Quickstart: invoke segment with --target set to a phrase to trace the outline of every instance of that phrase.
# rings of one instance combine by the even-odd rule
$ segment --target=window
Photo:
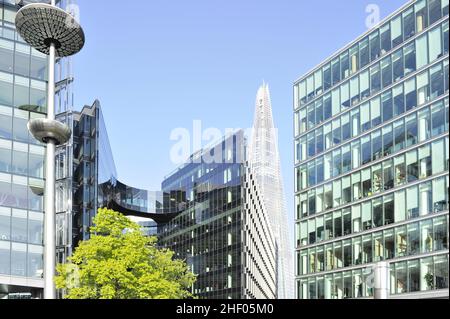
[[[353,233],[357,233],[361,231],[361,209],[360,205],[354,205],[356,206],[352,206],[352,221]]]
[[[431,146],[430,144],[420,147],[419,150],[419,157],[420,177],[422,179],[431,176],[432,171],[431,166]]]
[[[324,115],[323,104],[321,99],[320,99],[315,103],[316,115],[316,123],[319,124],[323,122],[324,120]]]
[[[405,87],[404,91],[405,93],[405,101],[406,111],[408,111],[417,106],[417,102],[416,85],[415,79],[414,78],[405,82]]]
[[[307,137],[307,141],[308,157],[313,157],[315,154],[315,135],[313,131],[312,133],[308,134]]]
[[[10,248],[10,242],[2,241],[0,241],[0,274],[5,275],[9,275],[10,273],[10,262],[11,264],[10,257],[10,253],[11,255]]]
[[[323,91],[323,79],[321,70],[317,71],[316,71],[314,75],[314,83],[315,91],[314,93],[316,96],[322,93]]]
[[[314,127],[315,125],[315,109],[313,104],[312,104],[308,106],[307,111],[308,116],[307,121],[308,119],[308,129],[310,129]]]
[[[386,156],[387,156],[393,153],[393,135],[392,126],[390,125],[384,128],[383,129],[383,155]]]
[[[327,64],[323,69],[323,74],[324,80],[323,78],[324,87],[324,91],[328,90],[331,86],[331,71],[330,64]]]
[[[419,260],[415,260],[411,261],[408,261],[408,292],[415,292],[420,290],[420,277],[419,264]]]
[[[383,54],[391,50],[391,39],[390,24],[385,24],[387,25],[382,26],[380,30],[381,37],[380,35],[381,43],[381,53]]]
[[[315,177],[316,179],[315,168],[314,162],[310,162],[309,164],[308,162],[308,185],[309,187],[314,185],[316,184]]]
[[[323,158],[320,158],[316,160],[316,183],[318,184],[323,182],[324,180],[324,162]]]
[[[25,77],[29,77],[30,71],[30,46],[19,43],[16,43],[14,73]]]
[[[355,108],[357,109],[351,111],[351,123],[352,129],[351,127],[352,133],[352,137],[356,137],[360,132],[360,117],[359,108]]]
[[[429,8],[429,13],[430,25],[437,21],[441,18],[441,0],[429,0],[428,6]]]
[[[401,257],[406,256],[407,248],[407,242],[406,227],[404,226],[400,226],[395,229],[396,243],[396,257]]]
[[[342,173],[345,173],[350,171],[351,169],[352,159],[351,155],[350,144],[346,145],[342,148]]]
[[[360,86],[361,98],[362,100],[366,98],[370,95],[369,76],[369,71],[367,70],[360,74]]]
[[[416,27],[417,33],[422,32],[428,25],[428,18],[427,20],[428,15],[427,11],[426,0],[421,0],[416,2],[415,6],[416,18]]]
[[[314,98],[314,75],[312,75],[308,77],[306,81],[307,89],[307,99],[308,101]]]
[[[338,207],[340,204],[341,206],[341,181],[339,180],[333,182],[333,207]],[[333,217],[336,218],[336,216]],[[335,231],[336,233],[336,228]]]
[[[364,132],[370,129],[371,128],[370,115],[370,106],[369,102],[365,103],[361,106],[361,113],[360,111],[361,117],[361,131]]]
[[[382,103],[382,107],[383,111],[382,112],[383,118],[383,122],[389,121],[393,116],[393,106],[392,91],[390,90],[387,92],[383,93],[381,99]]]
[[[380,69],[380,65],[378,62],[376,65],[370,68],[370,72],[371,94],[373,94],[377,92],[381,89],[381,80]]]
[[[32,49],[31,52],[31,56],[30,77],[35,78],[43,81],[47,80],[47,56],[41,53],[34,49]]]
[[[394,82],[396,82],[402,78],[403,78],[404,74],[404,66],[403,53],[401,49],[399,49],[394,53],[392,57],[393,65],[393,74]]]
[[[358,50],[358,46],[357,44],[351,48],[349,52],[350,56],[350,68],[351,72],[349,73],[353,74],[357,72],[359,68],[359,63]]]
[[[403,51],[405,68],[405,75],[406,75],[416,70],[416,59],[415,42],[413,42],[404,47]],[[394,73],[394,78],[396,79],[395,75]],[[395,65],[394,68],[395,70]]]
[[[361,69],[369,63],[369,41],[368,37],[366,37],[359,43],[360,59]]]
[[[352,247],[353,245],[353,263],[354,265],[358,265],[362,264],[362,248],[361,237],[356,237],[358,238],[353,238]]]
[[[359,84],[359,78],[356,76],[350,80],[350,92],[351,104],[352,106],[357,104],[359,101],[359,91],[360,93]]]
[[[441,30],[440,26],[439,26],[428,32],[429,50],[429,61],[430,63],[442,56],[442,47],[441,34]]]
[[[392,83],[392,67],[391,58],[392,57],[388,56],[381,61],[381,69],[382,83],[382,87],[384,88],[388,86]]]
[[[443,22],[442,29],[443,36],[444,42],[443,40],[444,44],[443,49],[444,53],[448,53],[449,51],[449,25],[448,21],[444,23]]]
[[[417,185],[412,187],[408,188],[406,193],[407,197],[407,207],[408,219],[418,218],[419,214],[418,195],[418,189]]]
[[[430,97],[428,73],[427,71],[424,72],[417,76],[417,83],[418,101],[418,105],[424,104],[425,103],[429,101]]]
[[[372,160],[374,161],[382,157],[382,143],[381,130],[378,130],[371,134],[372,144]]]
[[[412,7],[411,8],[404,12],[402,16],[403,16],[403,23],[405,40],[411,37],[415,34],[414,12],[414,11]]]
[[[335,238],[343,236],[342,235],[342,218],[341,211],[338,211],[333,213],[334,234],[334,236]]]
[[[374,227],[379,227],[383,226],[383,206],[382,199],[380,198],[373,201],[373,221]]]
[[[369,168],[362,171],[362,177],[361,175],[362,180],[363,190],[363,197],[366,197],[372,195],[372,185],[371,181],[370,168]]]
[[[435,99],[437,97],[443,94],[444,94],[444,74],[442,66],[443,65],[439,63],[431,68],[430,71],[431,94],[431,99]]]
[[[341,79],[345,79],[346,78],[350,75],[349,60],[348,52],[344,52],[346,53],[341,54],[340,58],[341,68]]]
[[[447,194],[447,190],[445,186],[445,178],[440,178],[433,181],[433,212],[436,213],[447,210],[448,208]]]
[[[449,286],[448,283],[449,278],[448,273],[449,266],[448,265],[448,256],[437,256],[433,257],[435,269],[434,280],[435,285],[435,289],[448,289]]]
[[[349,139],[350,139],[351,135],[350,122],[350,113],[346,113],[341,117],[342,135],[342,140],[343,142]]]
[[[335,177],[342,174],[342,165],[341,150],[339,149],[333,152],[333,177]]]
[[[350,235],[352,232],[352,220],[351,211],[349,208],[348,210],[344,210],[343,217],[343,222],[344,236]]]
[[[432,129],[432,133],[431,131],[432,136],[436,136],[441,134],[444,133],[445,129],[445,119],[446,117],[444,107],[444,103],[441,101],[436,103],[431,106],[431,111]]]
[[[416,64],[418,70],[427,64],[428,64],[428,58],[427,39],[427,35],[423,35],[417,39],[416,40]]]
[[[406,155],[406,162],[407,168],[408,182],[412,182],[418,180],[419,176],[419,167],[417,161],[417,152],[418,151],[414,150],[409,152]]]
[[[324,96],[324,120],[327,120],[332,117],[332,107],[331,96],[332,95],[328,94]]]
[[[342,198],[343,204],[345,204],[351,202],[351,177],[349,176],[345,177],[344,177],[342,181]]]
[[[402,20],[400,15],[391,20],[391,28],[392,46],[393,48],[403,42],[402,27]]]
[[[334,256],[334,264],[335,268],[342,268],[343,266],[343,261],[342,248],[342,244],[339,242],[333,244]]]
[[[431,134],[431,125],[430,108],[428,107],[424,109],[422,109],[419,113],[418,111],[419,125],[419,142],[422,142],[430,138]]]
[[[409,115],[411,116],[406,117],[406,147],[408,147],[417,143],[418,132],[417,125],[417,119],[416,114]]]
[[[418,223],[412,223],[414,224],[409,224],[407,225],[408,235],[408,255],[415,255],[419,253],[420,251],[420,241],[419,228]]]
[[[370,57],[371,61],[375,60],[376,59],[380,56],[380,43],[379,30],[375,31],[370,35],[369,34],[370,50]]]
[[[371,235],[365,235],[367,236],[363,236],[363,263],[371,263],[373,258],[372,253],[373,252],[372,245],[372,240]]]
[[[341,103],[342,109],[347,108],[351,106],[350,104],[349,87],[349,83],[347,80],[347,82],[341,85],[340,88],[340,93]]]
[[[27,244],[12,243],[11,260],[11,275],[21,277],[25,277],[27,273],[26,271],[27,257]]]
[[[13,101],[13,76],[9,74],[1,72],[0,73],[0,104],[7,105],[12,105]]]
[[[433,251],[433,229],[432,220],[428,220],[420,222],[421,245],[421,253],[428,253]]]
[[[334,59],[331,64],[332,74],[332,84],[333,86],[339,82],[340,82],[341,78],[340,77],[340,63],[339,58]]]
[[[12,73],[13,71],[13,63],[14,55],[13,57],[14,47],[14,42],[5,40],[0,38],[0,71],[3,71]]]
[[[360,199],[362,198],[361,185],[361,177],[360,172],[359,172],[352,174],[352,185],[353,199],[356,200]]]
[[[317,242],[320,242],[324,240],[325,238],[324,222],[324,218],[322,217],[320,217],[316,219],[316,227],[317,229],[316,234],[317,238]],[[322,272],[325,269],[321,269]]]
[[[403,149],[405,144],[405,130],[404,121],[402,120],[398,120],[400,121],[395,122],[393,126],[394,132],[394,136],[395,140],[394,144],[394,148],[393,152],[397,152]]]
[[[332,91],[332,116],[334,116],[338,114],[341,110],[340,105],[340,92],[339,88],[337,88]]]
[[[395,240],[394,231],[395,230],[391,229],[383,232],[384,240],[384,253],[385,259],[390,260],[388,259],[393,259],[395,255]]]
[[[380,123],[381,125],[381,112],[380,97],[376,97],[370,101],[371,119],[371,126],[374,127],[379,125]]]
[[[43,278],[43,247],[41,246],[28,245],[27,266],[27,276],[33,278]]]
[[[384,186],[384,190],[388,190],[393,188],[394,186],[394,172],[392,162],[392,160],[388,160],[383,163],[383,174]]]
[[[362,162],[362,166],[371,162],[372,155],[372,151],[371,146],[370,136],[364,136],[363,138],[362,136],[361,142]]]
[[[359,140],[351,143],[353,144],[351,145],[352,149],[352,169],[354,169],[358,168],[361,164],[361,153],[360,142]]]
[[[392,92],[393,96],[393,116],[397,116],[405,112],[405,102],[404,98],[403,85],[399,85],[395,87],[394,87]]]
[[[419,188],[420,194],[419,198],[420,202],[420,216],[424,216],[432,212],[432,191],[431,182],[426,182],[428,183],[421,184]]]
[[[334,238],[333,227],[333,218],[332,214],[329,214],[325,216],[325,233],[327,241],[329,239],[330,239]]]
[[[406,220],[406,194],[405,190],[403,190],[395,192],[394,197],[395,206],[394,210],[395,210],[394,214],[395,214],[394,218],[396,223]]]
[[[364,202],[362,205],[362,219],[363,231],[369,230],[373,228],[372,221],[372,217],[371,213],[372,213],[371,207],[371,203],[369,200],[368,202]]]
[[[302,81],[299,85],[299,90],[300,106],[303,105],[305,105],[307,101],[306,94],[306,81]]]
[[[433,239],[432,237],[434,250],[439,251],[448,249],[447,234],[448,225],[447,218],[444,216],[437,218],[433,220],[433,227],[434,231],[430,233],[434,234],[434,238]]]

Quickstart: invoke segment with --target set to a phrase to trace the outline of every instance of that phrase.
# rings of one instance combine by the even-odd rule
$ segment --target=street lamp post
[[[51,0],[51,4],[37,3],[28,4],[19,10],[15,20],[16,28],[22,38],[33,48],[49,56],[48,67],[47,112],[47,119],[33,119],[28,124],[28,129],[37,140],[47,145],[46,159],[45,192],[44,190],[45,201],[44,208],[45,212],[44,233],[44,299],[56,299],[56,291],[54,282],[56,261],[56,235],[55,212],[55,152],[56,146],[64,144],[70,139],[72,132],[67,125],[55,120],[55,58],[70,56],[80,51],[84,45],[85,40],[84,33],[81,27],[69,13],[55,6],[55,0]]]

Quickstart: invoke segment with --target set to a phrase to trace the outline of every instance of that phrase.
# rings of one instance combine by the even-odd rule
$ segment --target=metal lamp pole
[[[72,132],[68,126],[55,120],[55,57],[67,57],[80,51],[84,45],[85,39],[83,31],[80,26],[69,13],[55,6],[56,0],[51,0],[51,4],[35,3],[29,4],[20,9],[16,16],[16,29],[24,40],[33,48],[49,56],[48,63],[47,115],[47,119],[33,119],[28,124],[28,129],[35,138],[47,146],[45,167],[46,171],[45,177],[44,208],[45,214],[44,231],[44,299],[56,299],[56,291],[54,282],[56,261],[55,184],[55,156],[56,146],[64,144],[70,139]]]

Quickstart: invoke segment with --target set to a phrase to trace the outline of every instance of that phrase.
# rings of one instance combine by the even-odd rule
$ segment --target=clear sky
[[[175,143],[169,139],[174,128],[192,129],[194,120],[201,120],[204,128],[247,128],[252,126],[257,89],[264,80],[270,85],[275,123],[279,128],[280,151],[290,224],[292,225],[294,207],[293,200],[294,179],[293,160],[293,82],[336,51],[366,31],[366,9],[369,4],[377,4],[383,18],[404,4],[407,0],[180,0],[146,0],[136,1],[78,0],[81,12],[81,20],[86,36],[86,46],[74,59],[76,108],[100,99],[120,181],[137,187],[158,190],[164,177],[177,167],[170,161],[170,150]]]

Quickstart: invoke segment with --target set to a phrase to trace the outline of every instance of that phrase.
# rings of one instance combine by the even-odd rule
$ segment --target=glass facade
[[[372,287],[366,287],[365,277],[370,266],[377,261],[388,260],[391,264],[391,295],[448,288],[448,272],[442,271],[448,264],[449,108],[448,1],[419,0],[408,4],[363,36],[302,78],[294,86],[296,250],[297,297],[301,299],[363,298],[373,296]]]
[[[195,295],[203,299],[215,299],[276,298],[274,241],[268,226],[269,224],[264,211],[252,207],[257,207],[258,198],[253,194],[250,202],[250,189],[256,188],[254,179],[250,183],[245,164],[240,160],[244,153],[243,132],[227,138],[210,150],[204,152],[199,161],[192,157],[190,162],[180,168],[177,172],[166,178],[162,185],[162,190],[172,195],[171,202],[184,203],[185,207],[174,219],[158,226],[159,244],[175,251],[176,257],[186,260],[193,273],[198,275],[197,280],[192,289]],[[259,265],[260,270],[250,266],[255,257],[248,257],[255,252],[264,263]],[[204,160],[204,156],[221,153],[221,160],[213,163]],[[250,223],[254,232],[250,238]],[[258,242],[253,246],[254,241]]]

